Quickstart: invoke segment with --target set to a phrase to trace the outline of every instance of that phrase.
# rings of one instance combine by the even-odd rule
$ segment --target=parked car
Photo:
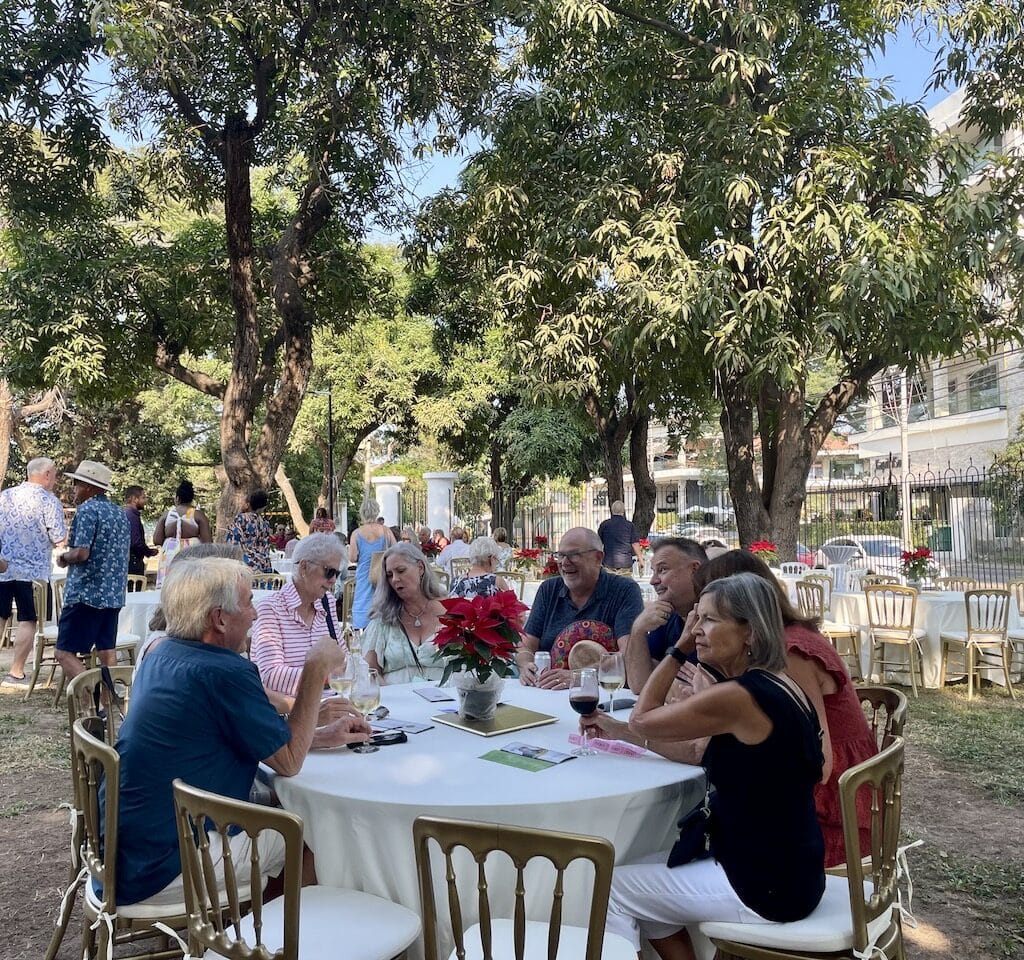
[[[903,573],[901,559],[901,554],[909,549],[899,537],[885,535],[848,535],[831,538],[823,543],[817,552],[818,563],[823,566],[832,563],[846,563],[854,569],[864,569],[875,573],[899,576]],[[946,576],[945,568],[936,563],[937,576]],[[840,548],[834,550],[828,548]]]
[[[797,541],[796,548],[796,560],[810,567],[814,567],[817,563],[817,554],[813,549]]]
[[[684,537],[695,540],[706,548],[711,546],[731,549],[735,544],[735,537],[714,526],[694,523],[684,523],[675,525],[671,532],[672,535]]]

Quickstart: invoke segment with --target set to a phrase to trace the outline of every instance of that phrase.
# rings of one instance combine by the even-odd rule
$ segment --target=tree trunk
[[[4,486],[10,454],[10,449],[13,438],[14,428],[14,400],[8,380],[0,377],[0,490]]]
[[[292,525],[301,538],[309,534],[309,524],[304,518],[301,507],[297,499],[291,482],[286,473],[282,462],[277,468],[274,478],[285,499],[289,509]]]
[[[250,175],[252,132],[244,117],[228,117],[224,128],[225,218],[229,271],[229,290],[235,313],[235,332],[232,363],[224,394],[220,428],[220,447],[226,482],[217,506],[216,516],[217,540],[221,539],[248,493],[257,488],[269,486],[271,475],[257,475],[250,459],[247,442],[254,411],[254,388],[260,369],[260,342],[253,258],[252,205]]]
[[[605,476],[609,506],[616,501],[624,501],[624,471],[622,451],[630,432],[634,418],[632,412],[628,410],[621,418],[615,408],[615,399],[605,408],[595,393],[589,393],[584,398],[585,408],[595,428],[601,448],[605,467]]]
[[[740,542],[745,547],[756,540],[768,538],[771,528],[770,517],[762,497],[762,493],[757,477],[754,444],[754,415],[748,389],[738,375],[722,375],[722,411],[720,419],[727,465],[729,489],[736,516]]]
[[[657,488],[648,462],[648,430],[651,416],[638,413],[629,438],[630,463],[635,493],[635,502],[632,522],[642,537],[647,537],[653,525],[656,511]]]

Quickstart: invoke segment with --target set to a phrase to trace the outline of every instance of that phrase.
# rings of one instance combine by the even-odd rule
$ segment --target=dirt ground
[[[908,852],[914,885],[913,911],[918,921],[917,928],[905,927],[909,960],[1024,958],[1024,820],[1022,806],[992,802],[967,778],[943,766],[926,750],[913,744],[913,705],[904,789],[904,831],[908,839],[923,838],[924,846]],[[4,932],[0,956],[15,960],[37,960],[44,955],[68,871],[68,816],[60,806],[70,795],[65,711],[52,709],[50,693],[38,693],[29,704],[21,704],[21,694],[4,688],[0,692],[0,845],[5,855],[0,880],[0,927]],[[58,957],[69,960],[80,956],[81,925],[77,908]],[[118,956],[130,955],[130,950],[120,949]]]

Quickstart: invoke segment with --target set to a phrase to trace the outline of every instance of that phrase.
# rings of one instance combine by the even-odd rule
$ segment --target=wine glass
[[[591,667],[571,670],[569,686],[569,700],[571,708],[583,717],[596,711],[599,701],[598,670]],[[588,733],[584,729],[582,745],[576,750],[572,752],[574,756],[586,756],[595,755],[594,751],[587,746]]]
[[[614,694],[623,687],[625,677],[622,656],[621,652],[613,652],[602,655],[599,665],[599,682],[601,689],[609,694],[609,699],[606,711],[610,716],[614,711]]]
[[[344,665],[331,671],[328,676],[328,684],[333,691],[349,699],[354,679],[354,658],[347,656]]]
[[[362,650],[362,637],[363,631],[360,629],[352,629],[347,640],[348,649],[349,653],[355,656],[361,656]]]
[[[377,672],[373,670],[360,670],[352,683],[351,692],[351,698],[353,705],[364,717],[369,723],[369,714],[378,708],[380,700],[380,686]],[[379,748],[371,743],[362,743],[352,749],[356,752],[361,753],[376,752]]]

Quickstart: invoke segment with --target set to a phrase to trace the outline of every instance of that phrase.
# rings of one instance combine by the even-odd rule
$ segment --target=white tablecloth
[[[926,591],[919,594],[916,611],[916,625],[927,633],[922,640],[924,686],[935,688],[939,686],[941,663],[941,632],[966,631],[966,612],[963,592],[952,591]],[[864,592],[848,593],[833,592],[832,597],[833,620],[857,626],[862,629],[862,670],[867,671],[870,650],[867,641],[868,613]],[[1011,630],[1022,630],[1021,615],[1012,596],[1007,627]],[[994,671],[986,674],[992,679],[1002,681],[1002,673]]]
[[[160,602],[160,590],[147,590],[127,593],[124,607],[119,614],[118,629],[120,633],[130,633],[136,635],[142,643],[149,634],[149,621]],[[272,591],[256,590],[253,594],[253,601],[256,605],[262,598],[270,595]]]
[[[291,575],[294,570],[294,561],[290,559],[272,559],[271,565],[274,572],[285,575]]]
[[[636,758],[607,755],[580,758],[534,773],[479,758],[513,740],[569,752],[568,735],[579,727],[565,692],[537,690],[508,681],[503,700],[559,717],[555,724],[488,738],[440,725],[409,738],[409,743],[381,748],[376,754],[357,754],[347,749],[309,754],[298,776],[273,778],[283,807],[300,815],[305,823],[304,838],[315,854],[319,882],[355,888],[384,897],[420,912],[411,825],[417,816],[429,815],[495,822],[601,836],[613,842],[619,864],[671,846],[680,812],[695,805],[702,796],[702,769],[674,763],[651,754]],[[420,683],[382,688],[382,701],[393,719],[425,721],[453,703],[430,704],[411,691]],[[506,858],[488,861],[495,916],[511,916],[514,873]],[[527,881],[529,919],[547,919],[550,908],[550,877],[540,867]],[[590,883],[566,882],[565,917],[568,923],[585,923]],[[464,922],[476,923],[475,873],[462,862],[459,875],[465,883]],[[447,916],[444,888],[437,889],[439,910]],[[409,954],[421,957],[418,943]]]

